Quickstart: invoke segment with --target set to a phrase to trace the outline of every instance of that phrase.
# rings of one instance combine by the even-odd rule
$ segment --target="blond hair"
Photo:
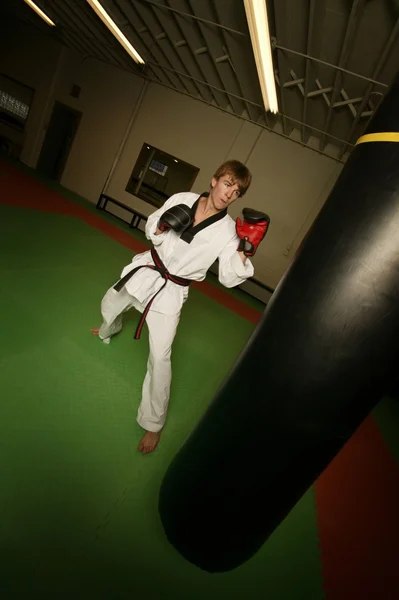
[[[220,165],[216,171],[213,177],[217,180],[226,175],[230,175],[233,180],[233,183],[239,184],[240,196],[244,196],[250,185],[252,180],[252,175],[248,168],[244,164],[237,160],[229,160]]]

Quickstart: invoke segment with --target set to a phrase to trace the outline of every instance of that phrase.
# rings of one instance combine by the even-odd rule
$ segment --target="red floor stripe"
[[[21,207],[67,215],[79,218],[126,247],[137,253],[148,250],[149,246],[135,239],[128,233],[105,221],[100,217],[93,214],[88,210],[68,200],[58,193],[48,188],[43,184],[9,164],[0,162],[2,170],[5,174],[1,179],[1,192],[0,203],[8,204]],[[254,324],[259,321],[261,313],[215,286],[207,282],[195,282],[191,285],[220,304]]]
[[[390,452],[374,420],[370,416],[316,482],[316,501],[326,600],[399,600],[399,466]]]

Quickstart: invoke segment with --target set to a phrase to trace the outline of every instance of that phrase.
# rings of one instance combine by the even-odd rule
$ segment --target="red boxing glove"
[[[243,208],[243,215],[244,219],[243,223],[239,217],[236,220],[236,232],[240,239],[238,250],[243,252],[247,256],[253,256],[255,253],[258,246],[266,234],[270,223],[270,219],[268,215],[262,212],[247,208]]]

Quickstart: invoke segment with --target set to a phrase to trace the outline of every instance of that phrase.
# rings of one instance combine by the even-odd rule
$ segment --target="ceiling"
[[[399,0],[268,0],[271,36],[279,103],[279,115],[273,115],[264,111],[244,8],[243,0],[102,0],[102,4],[145,61],[145,65],[138,65],[131,59],[96,15],[85,0],[35,0],[58,27],[48,27],[22,0],[9,0],[1,3],[2,18],[22,20],[46,35],[50,35],[87,57],[95,57],[236,115],[319,152],[342,161],[347,157],[399,69]]]

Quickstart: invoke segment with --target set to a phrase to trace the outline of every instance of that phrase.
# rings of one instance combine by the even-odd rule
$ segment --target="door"
[[[37,165],[37,169],[40,173],[53,180],[60,181],[81,117],[81,113],[71,108],[60,103],[56,102],[54,106],[52,114]]]

